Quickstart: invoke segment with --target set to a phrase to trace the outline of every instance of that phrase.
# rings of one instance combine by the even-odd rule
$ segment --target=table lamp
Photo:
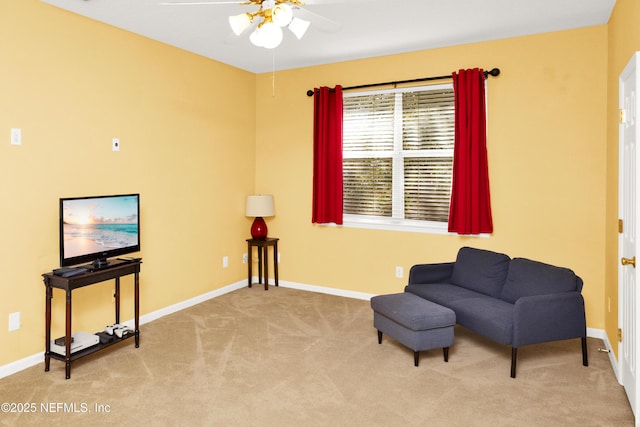
[[[267,226],[263,218],[263,217],[274,216],[274,203],[272,195],[248,195],[246,202],[246,211],[245,215],[251,217],[255,217],[251,227],[251,234],[253,239],[260,240],[265,240],[267,237]]]

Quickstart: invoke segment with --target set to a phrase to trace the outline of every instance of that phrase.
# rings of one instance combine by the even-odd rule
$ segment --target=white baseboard
[[[0,379],[8,376],[23,370],[41,363],[42,363],[44,367],[44,352],[41,352],[22,359],[18,360],[2,366],[0,366]]]
[[[182,310],[208,300],[247,286],[244,280],[206,293],[190,299],[181,302],[141,316],[140,321],[141,325]],[[44,363],[44,351],[43,351],[5,365],[0,366],[0,379],[41,363]],[[121,323],[133,328],[134,324],[133,318]]]
[[[140,316],[140,325],[145,324],[203,302],[247,286],[247,282],[243,280],[233,284],[217,289],[195,297],[166,307],[144,315]],[[279,280],[279,286],[307,291],[327,294],[363,300],[369,300],[377,294],[372,294],[298,283]],[[8,376],[43,362],[43,351],[8,364],[0,366],[0,379]],[[609,350],[609,357],[617,379],[619,380],[617,364],[615,357],[605,331],[601,329],[587,328],[587,336],[604,340],[605,345],[605,349]],[[133,328],[133,319],[121,323]]]
[[[298,283],[279,280],[279,286],[296,289],[314,292],[327,294],[350,298],[365,300],[369,300],[377,294],[371,294],[326,287],[311,285],[302,284]]]
[[[606,339],[606,334],[604,330],[600,329],[591,328],[587,328],[587,336],[589,337],[596,338],[604,340]]]

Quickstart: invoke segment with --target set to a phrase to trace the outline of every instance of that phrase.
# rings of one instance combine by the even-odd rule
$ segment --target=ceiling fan
[[[340,28],[340,24],[309,11],[301,7],[310,4],[319,4],[319,0],[308,0],[304,2],[300,0],[258,0],[226,1],[217,1],[175,2],[164,2],[159,5],[171,6],[214,5],[235,4],[257,6],[257,10],[229,16],[229,25],[236,36],[240,36],[252,28],[249,39],[256,46],[272,49],[276,47],[282,42],[283,36],[282,28],[286,27],[300,40],[309,27],[312,20],[321,25],[317,26],[326,31],[336,31]]]

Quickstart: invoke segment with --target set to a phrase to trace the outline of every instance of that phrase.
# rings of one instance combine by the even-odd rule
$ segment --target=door
[[[635,265],[636,255],[640,255],[638,251],[638,221],[637,217],[639,213],[637,191],[639,187],[637,170],[639,150],[637,148],[638,135],[637,116],[637,90],[639,77],[637,63],[640,53],[636,52],[619,77],[619,99],[620,115],[619,134],[620,156],[619,199],[619,214],[622,221],[622,231],[619,235],[619,327],[623,330],[619,339],[618,356],[620,380],[625,389],[634,414],[638,418],[638,367],[638,339],[637,339],[639,320],[636,309],[639,305],[640,292],[637,292],[638,270]]]

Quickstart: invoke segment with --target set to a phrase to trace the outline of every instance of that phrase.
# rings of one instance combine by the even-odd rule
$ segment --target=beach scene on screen
[[[113,198],[103,198],[68,200],[64,201],[63,210],[63,222],[64,252],[66,258],[83,255],[102,252],[107,250],[133,246],[138,244],[138,220],[137,201],[135,197],[117,197]]]

